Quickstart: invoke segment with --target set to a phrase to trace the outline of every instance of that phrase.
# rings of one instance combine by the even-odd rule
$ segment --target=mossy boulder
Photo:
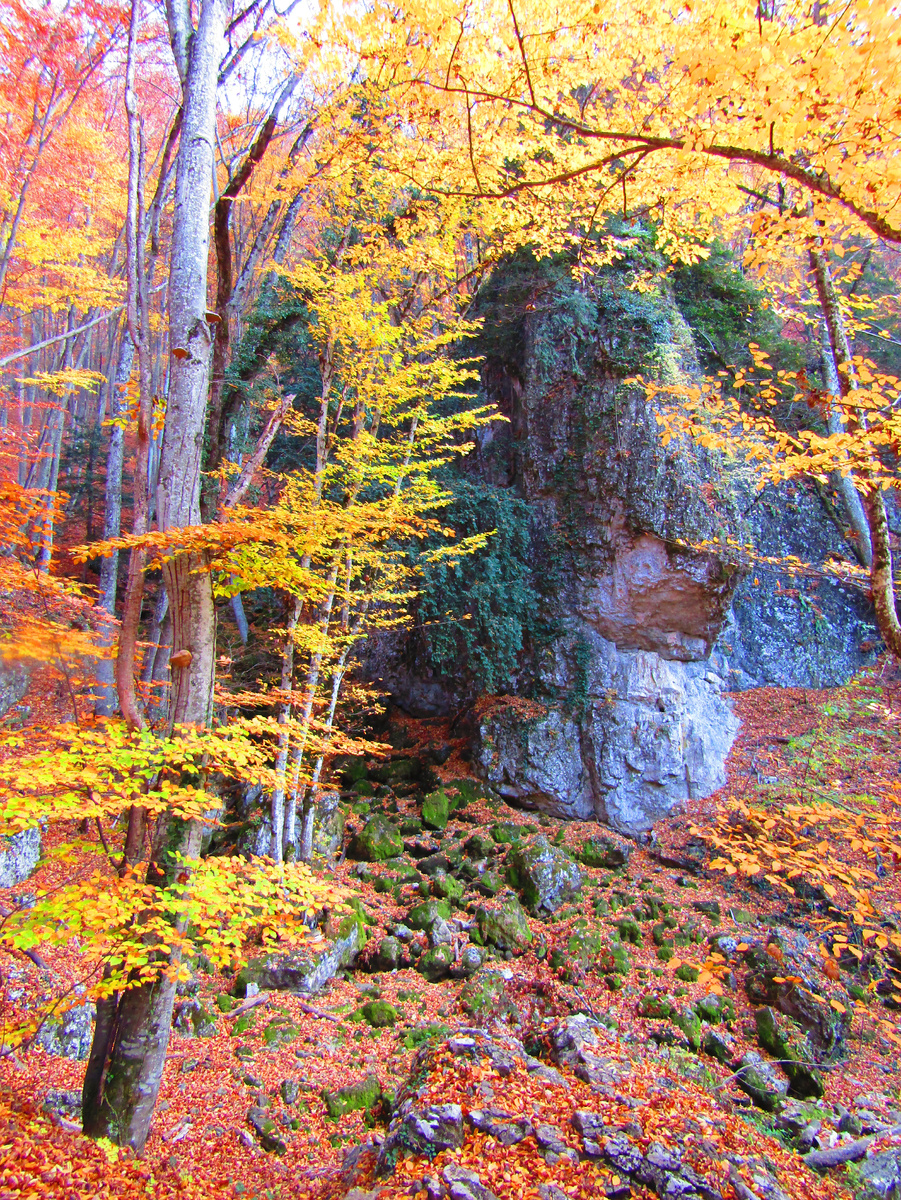
[[[329,1116],[336,1119],[354,1111],[372,1111],[382,1098],[381,1085],[377,1076],[369,1075],[364,1080],[332,1091],[326,1090],[322,1092],[322,1098],[325,1103]]]
[[[657,993],[647,993],[639,999],[637,1010],[639,1016],[648,1019],[668,1019],[675,1010],[675,1003],[668,995]]]
[[[481,832],[477,832],[466,841],[463,848],[465,853],[469,858],[479,861],[485,860],[496,851],[496,843],[491,836]]]
[[[595,836],[587,840],[578,852],[579,860],[588,868],[617,869],[625,866],[629,859],[629,850],[619,845],[608,838]]]
[[[447,976],[454,961],[454,950],[448,945],[438,945],[422,954],[416,962],[416,970],[430,982],[437,982]]]
[[[822,1074],[813,1066],[808,1040],[800,1035],[799,1031],[784,1021],[780,1021],[779,1016],[773,1008],[766,1006],[756,1011],[755,1018],[758,1040],[761,1046],[777,1060],[790,1081],[789,1091],[791,1095],[803,1099],[817,1099],[823,1096],[825,1090]]]
[[[535,914],[552,914],[580,893],[583,880],[582,874],[577,864],[561,849],[553,845],[543,836],[537,836],[526,842],[518,842],[510,854],[509,863],[515,873],[517,882],[526,903]]]
[[[499,822],[492,826],[491,830],[491,834],[495,842],[502,845],[508,845],[519,841],[522,835],[522,830],[520,826],[513,822]]]
[[[727,998],[711,993],[696,1001],[694,1007],[703,1020],[712,1025],[718,1024],[723,1022],[728,1024],[735,1020],[735,1008],[733,1002]]]
[[[452,875],[444,874],[435,876],[432,883],[432,890],[439,897],[453,903],[458,901],[463,897],[463,884]]]
[[[284,1017],[278,1017],[269,1021],[263,1030],[263,1041],[267,1048],[277,1049],[289,1044],[299,1036],[300,1030]]]
[[[675,1009],[669,1016],[672,1024],[683,1033],[692,1049],[696,1051],[700,1050],[703,1038],[703,1028],[701,1019],[695,1010],[689,1006]]]
[[[397,785],[412,782],[420,778],[422,770],[422,764],[418,759],[410,758],[398,758],[380,764],[369,772],[369,778],[379,783],[393,787]]]
[[[449,798],[442,788],[428,794],[422,802],[421,815],[423,823],[426,827],[438,831],[443,831],[446,827],[450,816],[451,806]]]
[[[372,962],[372,970],[388,972],[398,969],[402,961],[404,952],[402,944],[396,937],[386,936],[380,941]]]
[[[788,1081],[781,1076],[774,1067],[755,1052],[749,1051],[741,1059],[736,1080],[740,1088],[746,1092],[757,1106],[768,1112],[775,1112],[784,1100],[788,1090]]]
[[[403,841],[399,832],[392,823],[380,814],[373,814],[353,839],[349,851],[350,857],[367,862],[381,862],[400,856],[403,852]]]
[[[264,1149],[271,1153],[282,1154],[286,1152],[287,1147],[280,1135],[278,1126],[272,1116],[262,1106],[252,1106],[248,1112],[247,1119],[257,1136]]]
[[[520,954],[527,950],[533,939],[533,935],[529,926],[527,916],[517,897],[509,895],[496,908],[488,909],[483,906],[479,908],[476,914],[477,927],[483,943],[495,946],[499,950]]]
[[[643,946],[643,938],[642,931],[639,924],[633,918],[627,918],[616,922],[616,928],[621,940],[637,947]]]
[[[447,920],[451,914],[450,906],[446,900],[427,900],[409,910],[404,922],[412,929],[428,933],[438,920]]]
[[[508,1006],[505,994],[505,980],[499,972],[482,969],[469,979],[462,988],[459,997],[459,1007],[469,1016],[478,1019],[483,1019],[502,1013]]]
[[[496,870],[488,869],[474,881],[474,888],[483,895],[490,896],[494,896],[503,890],[506,881],[502,875]]]
[[[583,918],[575,922],[566,943],[565,961],[562,965],[573,964],[586,971],[596,960],[606,946],[606,939],[602,930]],[[558,966],[554,961],[552,955],[552,965]]]
[[[748,998],[753,1004],[768,1006],[797,1023],[805,1033],[816,1061],[829,1061],[840,1054],[851,1025],[852,1009],[845,991],[840,985],[829,980],[813,957],[796,951],[786,940],[786,944],[756,942],[741,953],[749,969],[745,977],[745,988]]]
[[[332,775],[338,777],[345,786],[352,788],[356,784],[367,777],[367,764],[365,756],[344,754],[335,756],[331,764]]]
[[[357,1010],[363,1020],[373,1028],[380,1028],[393,1027],[400,1018],[399,1012],[390,1002],[380,999],[374,999],[365,1003]]]
[[[367,938],[365,922],[355,913],[339,914],[326,932],[330,939],[322,948],[310,953],[271,953],[252,960],[238,973],[233,990],[237,997],[246,997],[248,987],[253,984],[260,990],[284,991],[304,995],[316,995],[341,968],[352,964]]]

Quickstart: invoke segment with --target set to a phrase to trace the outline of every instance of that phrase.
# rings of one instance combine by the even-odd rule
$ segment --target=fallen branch
[[[236,1018],[246,1012],[266,1002],[269,998],[269,993],[261,993],[248,1000],[236,1009],[224,1015],[229,1019]]]
[[[901,1124],[897,1124],[872,1135],[830,1149],[810,1152],[803,1157],[803,1161],[813,1169],[822,1170],[852,1162],[860,1161],[865,1157],[868,1150],[876,1139],[882,1136],[901,1133]]]
[[[306,1013],[317,1018],[329,1020],[335,1023],[341,1023],[342,1018],[335,1014],[318,1008],[301,1000],[297,1000],[298,1006]]]

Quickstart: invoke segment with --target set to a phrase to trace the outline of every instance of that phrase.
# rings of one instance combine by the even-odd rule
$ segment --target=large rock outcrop
[[[497,285],[485,313],[483,399],[495,402],[506,419],[483,429],[463,469],[483,487],[513,492],[530,514],[528,565],[545,632],[525,635],[502,688],[512,700],[474,706],[473,757],[487,781],[512,802],[563,817],[600,820],[630,834],[645,830],[682,800],[707,796],[725,782],[725,760],[738,726],[723,690],[767,682],[828,683],[847,676],[869,654],[864,600],[826,584],[806,607],[769,578],[736,563],[725,539],[749,540],[756,533],[766,553],[799,553],[799,540],[820,556],[848,551],[811,492],[799,487],[776,498],[780,521],[767,526],[770,507],[756,498],[746,471],[718,459],[684,437],[664,437],[660,412],[632,376],[639,374],[675,386],[695,384],[701,374],[692,334],[664,281],[650,291],[636,292],[629,270],[613,268],[580,285],[535,263],[532,274],[521,265]],[[402,707],[419,715],[456,712],[480,689],[465,652],[439,672],[411,639],[375,649],[368,665]],[[771,608],[787,598],[796,605],[775,615]],[[497,604],[497,625],[504,623],[502,595]],[[805,619],[816,649],[805,646]]]

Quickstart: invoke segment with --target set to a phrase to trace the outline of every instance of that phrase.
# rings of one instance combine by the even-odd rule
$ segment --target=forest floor
[[[370,923],[368,950],[313,998],[268,991],[236,1016],[232,976],[197,971],[194,994],[209,1021],[203,1037],[174,1032],[150,1139],[142,1159],[81,1137],[76,1125],[84,1062],[30,1046],[0,1060],[0,1198],[126,1196],[282,1197],[521,1196],[528,1200],[662,1194],[663,1184],[592,1148],[576,1131],[573,1114],[590,1109],[609,1135],[625,1137],[645,1155],[656,1145],[676,1154],[704,1187],[683,1194],[771,1200],[862,1194],[861,1162],[815,1173],[797,1151],[841,1149],[868,1137],[856,1158],[901,1147],[901,942],[901,672],[885,663],[837,690],[763,689],[732,698],[742,726],[729,759],[727,787],[669,817],[643,845],[611,837],[627,863],[614,868],[581,865],[582,888],[551,915],[527,917],[531,940],[521,953],[496,953],[484,964],[495,989],[479,1012],[471,979],[428,980],[412,966],[377,972],[371,953],[423,898],[431,881],[410,882],[348,858],[322,868],[359,898]],[[761,1048],[751,966],[761,950],[771,958],[770,1003],[782,987],[801,989],[833,1013],[841,1032],[814,1068],[823,1097],[777,1099],[769,1112],[750,1097],[735,1063]],[[492,866],[502,873],[516,843],[540,835],[580,859],[590,839],[609,833],[593,824],[540,819],[480,792],[439,831],[424,831],[418,848],[455,856],[476,833],[494,843]],[[461,1146],[412,1146],[389,1174],[375,1175],[394,1095],[417,1106],[458,1103],[465,1119]],[[1,957],[0,1022],[73,985],[86,969],[75,946],[40,969],[30,961]],[[400,758],[444,739],[454,753],[437,771],[450,792],[470,771],[447,727],[406,721]],[[382,1097],[365,1109],[330,1118],[322,1093],[375,1076]],[[550,1046],[556,1031],[582,1016],[602,1075]],[[394,821],[417,821],[423,798],[415,788],[380,799]],[[467,890],[452,909],[461,927],[505,900]],[[478,1025],[491,1040],[486,1056],[462,1051],[451,1035]],[[394,1023],[375,1029],[359,1011],[374,998],[394,1006]],[[31,894],[53,882],[52,860],[14,891]],[[499,1133],[483,1112],[503,1123],[528,1118],[525,1136]],[[724,1063],[707,1051],[710,1032],[722,1034]],[[349,821],[360,826],[367,801],[357,801]],[[46,848],[67,831],[49,829]]]

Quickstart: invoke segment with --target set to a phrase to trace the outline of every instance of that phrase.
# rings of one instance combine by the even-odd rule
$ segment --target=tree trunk
[[[872,562],[872,546],[867,516],[863,502],[851,475],[835,470],[832,474],[832,484],[843,500],[846,513],[854,539],[855,551],[862,565],[870,569]],[[828,328],[824,319],[821,330],[821,357],[825,383],[831,395],[837,398],[841,396],[840,384],[829,337]],[[845,433],[844,419],[834,404],[830,404],[827,419],[829,435]]]
[[[892,552],[884,498],[870,471],[861,473],[867,486],[866,508],[872,552],[870,576],[872,596],[879,633],[892,654],[901,660],[901,630],[894,590]],[[824,252],[814,247],[809,253],[842,399],[848,400],[854,389],[853,359],[839,300]],[[865,415],[860,413],[859,424],[865,428]]]
[[[224,43],[224,5],[222,0],[203,0],[188,52],[184,13],[175,3],[166,7],[177,61],[185,61],[183,119],[177,168],[169,282],[170,346],[179,352],[172,364],[157,500],[158,523],[162,530],[198,523],[201,453],[206,409],[210,339],[205,319],[209,230],[208,218],[212,180],[218,68]],[[118,1001],[114,1018],[107,1022],[106,1047],[93,1046],[84,1096],[84,1131],[141,1150],[146,1142],[165,1063],[176,991],[177,952],[170,954],[157,981],[127,990]],[[214,612],[211,579],[198,555],[185,553],[165,564],[164,579],[172,616],[174,649],[190,651],[190,661],[175,670],[170,718],[173,723],[206,724],[211,710],[214,666]],[[148,882],[162,886],[170,881],[176,855],[197,859],[203,838],[200,824],[163,817],[155,840]]]

